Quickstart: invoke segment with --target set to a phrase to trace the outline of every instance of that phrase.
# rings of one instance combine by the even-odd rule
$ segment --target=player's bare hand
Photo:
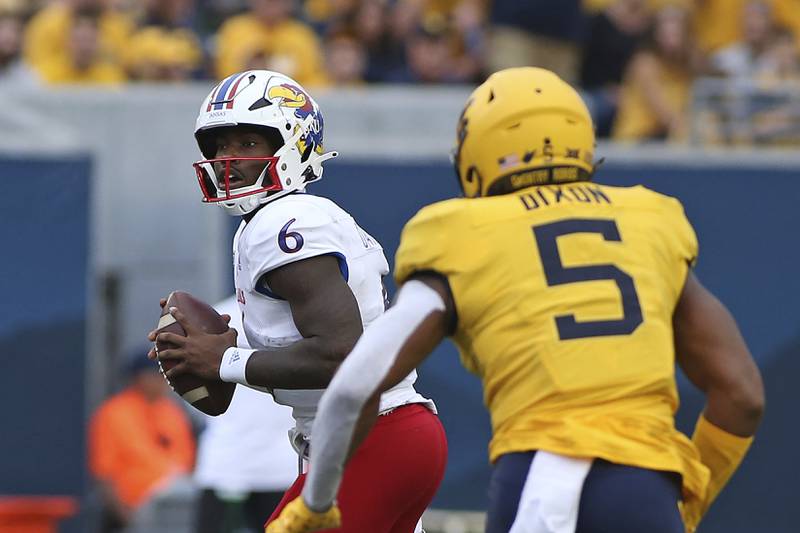
[[[283,509],[278,517],[265,528],[265,533],[307,533],[322,530],[337,528],[341,525],[341,514],[339,508],[335,504],[325,512],[319,513],[312,510],[307,506],[301,496],[298,496]]]
[[[148,333],[147,337],[149,341],[154,342],[155,342],[157,334],[157,330],[152,330]]]
[[[152,330],[148,333],[147,337],[150,342],[154,342],[157,334],[157,330]],[[155,347],[153,347],[148,354],[149,359],[156,359],[156,354]],[[161,298],[159,301],[159,306],[163,309],[167,302],[167,298]]]
[[[185,373],[189,373],[207,380],[219,380],[219,370],[223,353],[228,348],[236,345],[237,332],[230,328],[223,334],[209,334],[187,321],[185,316],[179,309],[172,307],[169,311],[186,333],[186,337],[174,333],[164,332],[157,334],[154,339],[160,346],[168,346],[168,348],[158,350],[157,357],[162,362],[171,362],[175,365],[165,372],[169,380]]]

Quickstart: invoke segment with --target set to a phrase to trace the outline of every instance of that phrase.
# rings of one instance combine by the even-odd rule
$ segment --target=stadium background
[[[212,83],[199,78],[178,84],[142,82],[112,87],[10,83],[0,77],[0,166],[6,187],[0,235],[5,243],[0,278],[0,329],[2,425],[0,429],[0,494],[70,495],[78,499],[82,511],[61,529],[69,533],[88,531],[91,483],[86,467],[86,418],[115,385],[119,355],[140,344],[155,320],[157,298],[178,287],[213,302],[231,292],[229,242],[233,221],[217,209],[202,206],[190,165],[198,156],[192,133],[197,107]],[[768,412],[753,450],[701,529],[702,533],[794,532],[800,522],[795,486],[800,470],[796,456],[798,392],[793,382],[800,373],[800,324],[796,309],[800,252],[797,246],[800,155],[794,150],[797,101],[791,80],[764,88],[753,80],[697,79],[684,113],[688,126],[684,137],[623,143],[602,139],[596,152],[607,159],[596,175],[599,182],[625,185],[640,183],[681,199],[701,241],[698,275],[732,309],[766,379]],[[325,179],[311,190],[334,198],[375,235],[392,258],[403,222],[424,204],[457,194],[447,155],[453,143],[455,121],[469,91],[468,79],[455,84],[328,84],[314,92],[326,116],[326,146],[344,154],[328,165]],[[447,344],[422,368],[419,389],[437,399],[451,444],[448,471],[434,507],[478,511],[485,507],[487,422],[477,380],[459,369],[455,350]],[[777,86],[788,96],[779,109],[789,133],[770,140],[707,135],[709,115],[719,112],[719,102],[741,99],[774,105]],[[680,428],[689,431],[702,402],[698,394],[681,378]],[[747,131],[756,120],[755,113],[725,115],[734,131]]]

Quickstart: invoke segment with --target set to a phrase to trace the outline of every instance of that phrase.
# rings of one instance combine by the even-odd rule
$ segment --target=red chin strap
[[[203,201],[209,203],[229,201],[264,192],[275,192],[284,190],[277,174],[278,157],[231,157],[229,158],[218,158],[199,161],[193,164],[200,187],[204,197]],[[261,161],[265,163],[265,167],[262,171],[263,176],[263,183],[261,187],[252,190],[252,185],[247,185],[231,189],[231,163],[240,161]],[[214,163],[225,163],[223,183],[219,184],[214,167]],[[242,192],[236,193],[240,189],[246,189]]]

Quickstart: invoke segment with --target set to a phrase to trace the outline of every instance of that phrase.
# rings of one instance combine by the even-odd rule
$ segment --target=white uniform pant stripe
[[[584,481],[592,465],[592,460],[572,458],[544,451],[537,451],[531,463],[518,506],[516,516],[509,533],[574,533],[576,528],[580,499]]]

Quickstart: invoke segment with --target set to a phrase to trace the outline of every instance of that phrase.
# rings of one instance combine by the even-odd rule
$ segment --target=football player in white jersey
[[[172,359],[178,364],[167,373],[171,377],[184,373],[235,383],[272,393],[277,402],[292,407],[296,424],[289,437],[303,460],[314,442],[310,433],[319,398],[338,367],[366,327],[385,311],[385,298],[382,279],[389,269],[380,244],[359,226],[350,215],[328,199],[304,193],[306,184],[322,178],[322,163],[337,153],[323,151],[323,117],[316,103],[296,81],[276,72],[257,70],[235,74],[220,82],[203,102],[194,132],[205,160],[194,164],[205,201],[243,218],[233,242],[235,286],[245,334],[252,349],[237,348],[233,331],[218,335],[206,334],[191,326],[177,309],[170,310],[187,332],[186,338],[162,332],[157,340],[176,346],[157,355],[162,360]],[[337,497],[342,517],[329,517],[323,525],[331,531],[347,533],[412,533],[420,530],[419,519],[434,495],[443,476],[447,451],[446,439],[432,402],[418,394],[413,386],[417,374],[413,373],[367,408],[380,417],[362,445],[353,454]],[[300,475],[276,510],[273,517],[302,490],[305,474]]]

